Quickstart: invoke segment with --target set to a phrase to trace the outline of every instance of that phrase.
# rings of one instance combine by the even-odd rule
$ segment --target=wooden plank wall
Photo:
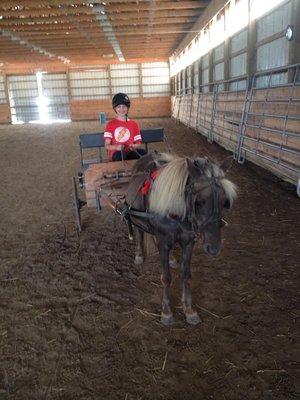
[[[248,117],[242,137],[241,136],[242,129],[241,125],[245,101],[245,91],[219,93],[214,100],[213,93],[206,93],[194,94],[192,102],[189,94],[176,98],[172,98],[172,116],[187,125],[191,126],[204,135],[208,136],[227,149],[235,153],[242,138],[242,151],[246,158],[263,167],[270,170],[279,177],[296,184],[300,176],[300,86],[293,87],[288,87],[265,89],[254,89]]]
[[[247,158],[255,162],[259,159],[257,163],[261,165],[265,163],[270,168],[271,165],[272,172],[283,178],[287,179],[294,183],[296,183],[300,176],[300,120],[292,117],[300,117],[300,87],[275,88],[268,90],[255,90],[253,94],[253,100],[249,111],[257,115],[249,115],[248,122],[246,126],[243,147]],[[267,98],[268,102],[264,102],[265,98]]]
[[[11,116],[9,104],[5,103],[4,104],[0,104],[0,124],[6,124],[11,122]]]
[[[216,98],[216,103],[213,122],[213,127],[212,131],[213,139],[224,147],[229,150],[234,151],[237,145],[238,141],[238,133],[242,116],[244,104],[245,96],[245,91],[240,91],[238,92],[229,92],[219,93]]]
[[[170,97],[166,96],[162,97],[142,98],[132,98],[131,101],[130,118],[140,118],[163,117],[170,117],[171,113],[171,102]],[[71,118],[73,121],[80,120],[94,120],[99,118],[99,112],[105,112],[108,118],[113,118],[115,114],[112,108],[111,101],[109,98],[104,100],[72,100],[70,104]]]

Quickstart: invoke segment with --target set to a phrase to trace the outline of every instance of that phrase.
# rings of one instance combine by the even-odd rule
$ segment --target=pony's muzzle
[[[216,256],[220,253],[221,247],[222,246],[217,246],[210,244],[204,244],[203,246],[204,250],[208,255],[212,256]]]

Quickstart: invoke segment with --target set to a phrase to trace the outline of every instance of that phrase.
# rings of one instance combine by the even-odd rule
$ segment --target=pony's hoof
[[[162,314],[161,316],[161,320],[162,324],[166,326],[170,326],[174,323],[174,319],[172,314],[168,315],[169,314]]]
[[[196,325],[201,322],[201,320],[197,313],[191,313],[193,314],[188,314],[186,315],[186,319],[187,323],[191,324],[192,325]]]
[[[135,256],[134,263],[136,265],[142,265],[143,263],[143,257],[141,256]]]
[[[174,259],[170,259],[169,262],[169,264],[170,268],[174,269],[178,269],[179,265],[179,264],[175,258]]]

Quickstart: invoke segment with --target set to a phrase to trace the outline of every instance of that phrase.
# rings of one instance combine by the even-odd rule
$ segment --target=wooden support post
[[[9,105],[10,104],[9,99],[9,93],[7,79],[7,75],[5,74],[3,75],[4,81],[4,88],[6,101]]]
[[[212,83],[214,80],[214,63],[213,50],[210,50],[209,53],[209,83]],[[213,84],[210,84],[209,87],[209,92],[212,92],[213,90]]]
[[[71,89],[70,78],[69,67],[66,72],[67,85],[67,89],[68,95],[69,103],[71,103],[72,96]]]
[[[108,65],[108,73],[109,87],[109,91],[110,97],[111,99],[113,95],[112,90],[111,71],[111,67],[112,66]]]
[[[12,122],[11,107],[10,108],[9,93],[7,79],[7,75],[5,74],[3,75],[4,81],[4,89],[5,93],[6,101],[9,111],[9,117],[10,123]]]
[[[256,46],[256,40],[257,36],[256,29],[256,20],[249,22],[248,28],[247,47],[247,74],[248,76],[252,76],[256,71],[257,56],[256,51],[257,51]],[[250,16],[250,6],[251,2],[248,2],[248,12]]]
[[[230,79],[230,72],[229,68],[230,60],[230,42],[229,38],[227,38],[224,43],[224,81]],[[225,81],[224,86],[224,91],[228,91],[229,87],[229,83]]]
[[[140,62],[138,65],[138,71],[139,87],[139,94],[142,99],[143,97],[143,90],[142,73],[142,65]]]

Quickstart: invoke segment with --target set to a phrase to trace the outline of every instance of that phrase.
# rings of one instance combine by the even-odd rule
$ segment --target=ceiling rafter
[[[113,0],[109,1],[57,0],[0,0],[0,63],[28,59],[38,60],[44,63],[53,54],[50,61],[55,58],[63,61],[77,62],[82,58],[82,62],[90,62],[94,61],[107,63],[108,57],[112,63],[121,60],[146,58],[148,59],[167,59],[192,28],[211,0],[182,0],[178,1],[162,0]],[[9,37],[3,37],[3,32],[7,35]]]

